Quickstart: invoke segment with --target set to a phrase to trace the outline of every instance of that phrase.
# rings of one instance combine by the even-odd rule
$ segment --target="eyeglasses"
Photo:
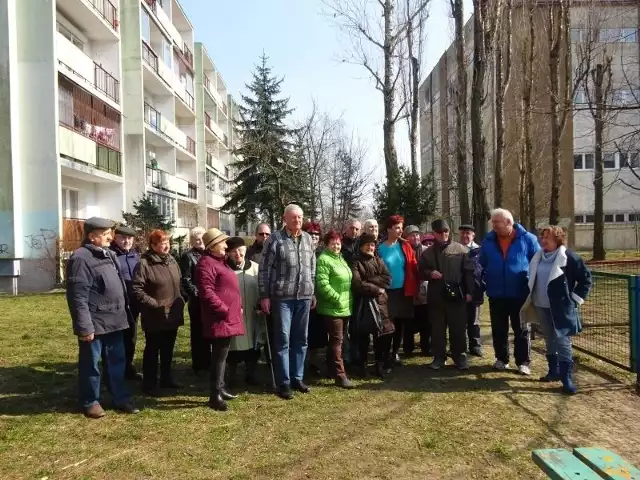
[[[260,232],[259,231],[258,236],[264,237],[268,237],[272,234],[265,232]]]

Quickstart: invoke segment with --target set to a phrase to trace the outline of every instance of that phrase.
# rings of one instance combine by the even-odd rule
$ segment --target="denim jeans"
[[[542,328],[545,336],[547,355],[557,355],[559,362],[572,362],[572,349],[570,337],[566,336],[558,335],[553,323],[553,319],[551,314],[551,310],[547,308],[535,307]]]
[[[275,348],[274,363],[276,380],[279,386],[290,385],[292,379],[299,382],[303,380],[305,359],[307,351],[307,344],[309,317],[311,299],[297,299],[295,300],[273,300],[271,310],[274,322],[274,337],[273,341]]]
[[[96,335],[93,341],[89,342],[79,341],[79,360],[78,364],[79,376],[79,401],[85,409],[99,403],[100,394],[101,376],[99,364],[103,355],[106,362],[104,370],[107,377],[109,390],[112,394],[114,406],[120,406],[130,402],[131,396],[124,379],[126,361],[122,330],[101,335]]]

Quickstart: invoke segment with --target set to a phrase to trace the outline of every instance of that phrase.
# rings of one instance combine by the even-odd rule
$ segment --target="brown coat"
[[[180,289],[180,269],[174,258],[170,255],[162,257],[150,250],[143,254],[134,274],[133,285],[134,295],[140,306],[142,328],[146,331],[159,331],[174,330],[184,324],[184,301]]]
[[[419,271],[421,279],[429,282],[427,292],[427,304],[441,304],[444,300],[444,288],[445,282],[451,284],[459,284],[462,288],[463,294],[473,294],[475,285],[474,280],[474,265],[468,256],[468,248],[456,242],[452,242],[444,247],[436,244],[424,251],[421,256],[419,262]],[[439,271],[444,277],[439,280],[435,280],[431,278],[432,271]]]
[[[388,289],[391,283],[391,276],[382,259],[376,256],[368,256],[359,252],[353,259],[352,268],[352,287],[354,299],[354,312],[358,312],[360,303],[363,298],[372,297],[376,299],[382,318],[382,322],[383,328],[380,334],[386,334],[394,332],[394,326],[388,314],[388,300],[386,292],[379,295],[379,289]]]

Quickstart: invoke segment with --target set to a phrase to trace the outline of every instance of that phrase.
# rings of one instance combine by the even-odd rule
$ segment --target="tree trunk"
[[[594,228],[593,251],[593,260],[605,260],[604,237],[603,184],[603,155],[602,150],[603,142],[604,120],[604,96],[603,85],[605,77],[605,67],[601,64],[597,64],[595,69],[591,72],[594,86],[595,104],[594,114],[595,128],[595,154],[594,177],[593,183],[595,200],[594,205]]]
[[[463,6],[463,0],[453,0],[451,3],[455,26],[455,39],[457,75],[456,98],[455,110],[456,114],[456,149],[457,171],[457,181],[461,223],[471,223],[471,218],[468,191],[467,150],[467,137],[466,133],[467,117],[467,83],[466,60],[464,49],[465,43],[464,39]]]
[[[412,172],[417,175],[419,174],[418,163],[418,141],[419,119],[419,93],[420,71],[420,60],[412,55],[411,57],[412,79],[413,86],[412,89],[410,123],[411,121],[410,138],[411,162]]]
[[[393,175],[397,170],[397,153],[395,145],[395,114],[394,107],[395,101],[394,68],[395,62],[394,55],[393,40],[394,0],[384,0],[383,18],[384,24],[384,42],[383,46],[384,58],[384,75],[382,91],[383,95],[384,111],[383,134],[385,164],[389,188],[396,188],[395,181],[395,175]]]
[[[533,84],[533,68],[535,49],[535,43],[536,33],[533,20],[536,7],[529,1],[528,14],[527,18],[529,29],[529,34],[524,65],[525,71],[523,89],[523,124],[524,146],[524,160],[526,172],[528,198],[527,199],[527,227],[530,232],[535,232],[537,227],[536,222],[536,215],[537,211],[536,207],[535,184],[533,170],[532,147],[531,129],[532,115],[531,99]]]

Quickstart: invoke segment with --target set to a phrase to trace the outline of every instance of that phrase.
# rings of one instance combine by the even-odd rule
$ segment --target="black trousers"
[[[212,343],[210,377],[210,393],[212,397],[214,396],[224,388],[224,379],[226,363],[229,352],[231,340],[231,336],[226,338],[215,338]]]
[[[199,299],[189,299],[188,308],[190,320],[190,336],[191,354],[192,368],[194,372],[205,371],[209,369],[211,358],[211,342],[204,338],[201,317]]]
[[[473,348],[481,348],[480,317],[481,306],[472,302],[467,304],[467,327],[468,349],[469,351]]]
[[[414,306],[414,317],[405,324],[405,330],[409,330],[403,337],[403,350],[405,354],[412,354],[415,348],[415,333],[419,333],[420,337],[420,349],[423,354],[428,354],[431,349],[431,327],[429,319],[429,312],[427,304],[423,305],[418,305]]]
[[[123,331],[123,339],[125,354],[125,375],[131,374],[135,372],[135,369],[133,365],[137,338],[137,327],[139,312],[138,307],[130,304],[130,309],[132,318],[129,323],[129,328]]]
[[[148,388],[152,388],[156,387],[158,379],[158,365],[160,368],[160,383],[172,381],[172,372],[171,372],[174,350],[177,334],[177,328],[176,330],[156,331],[145,331],[145,335],[146,343],[143,355],[143,387]]]
[[[393,334],[388,334],[384,335],[374,335],[373,345],[374,349],[374,357],[376,363],[382,363],[386,366],[390,366],[390,356],[393,338]],[[366,366],[371,335],[367,334],[359,334],[357,338],[358,350],[360,357],[360,364]]]
[[[491,325],[493,342],[496,358],[506,364],[509,362],[509,348],[508,337],[510,324],[514,334],[514,354],[517,366],[530,364],[530,350],[531,346],[530,337],[530,331],[528,325],[522,325],[520,319],[520,311],[525,299],[501,298],[500,299],[489,299],[490,309]]]
[[[447,342],[447,329],[449,333],[449,341],[452,358],[457,362],[466,349],[466,325],[467,305],[461,301],[457,302],[448,302],[443,300],[439,303],[429,303],[429,316],[431,321],[432,333],[432,352],[435,358],[444,360],[447,356],[446,352]]]
[[[403,346],[403,350],[405,354],[409,353],[413,350],[414,340],[413,319],[409,318],[394,318],[393,321],[395,329],[394,333],[392,335],[392,354],[395,356],[399,351],[402,344]],[[411,351],[407,351],[407,345],[411,346]]]

